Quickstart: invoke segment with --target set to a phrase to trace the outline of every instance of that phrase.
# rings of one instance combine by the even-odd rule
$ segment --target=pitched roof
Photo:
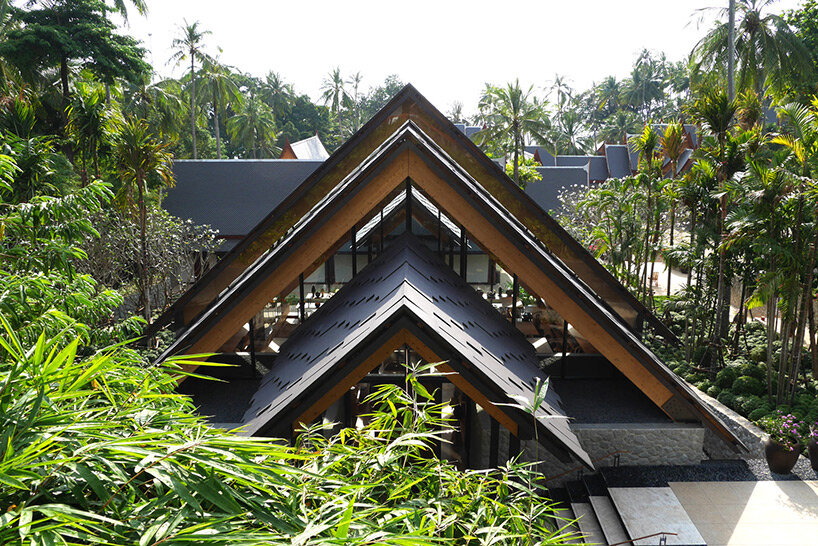
[[[560,166],[558,167],[536,167],[537,172],[543,177],[540,181],[530,183],[526,185],[525,192],[530,197],[544,210],[550,214],[561,209],[562,204],[558,197],[561,191],[578,186],[587,188],[589,177],[585,166]]]
[[[605,146],[607,166],[611,178],[623,178],[632,175],[628,146],[626,145],[611,145],[609,144]]]
[[[195,224],[208,225],[217,230],[222,237],[243,237],[322,163],[318,161],[257,160],[175,160],[173,166],[175,185],[168,189],[162,204],[169,213],[180,218],[192,220]]]
[[[313,136],[290,144],[290,147],[296,158],[300,160],[309,160],[324,161],[330,156],[317,134]]]
[[[404,121],[411,120],[416,127],[428,132],[451,159],[509,210],[510,215],[516,218],[603,298],[631,325],[641,325],[642,320],[647,320],[653,328],[667,339],[675,339],[674,335],[635,298],[580,244],[511,181],[499,166],[490,159],[421,95],[411,85],[407,85],[379,112],[346,142],[223,258],[201,278],[150,326],[147,335],[174,320],[186,325],[264,252],[287,232],[340,182],[360,172],[362,162],[383,147],[384,140]]]
[[[264,378],[244,418],[248,434],[284,433],[310,403],[304,399],[318,400],[339,382],[333,378],[349,374],[355,367],[353,361],[362,360],[381,345],[376,340],[388,330],[406,329],[427,344],[459,374],[482,386],[479,391],[495,404],[521,404],[521,399],[533,404],[535,379],[547,380],[539,368],[534,348],[519,332],[416,237],[406,232],[299,327],[283,346],[271,370]],[[565,449],[589,467],[594,465],[570,428],[557,393],[550,387],[536,413],[542,439],[551,439],[559,457]],[[502,408],[522,427],[530,426],[530,417],[520,410]]]
[[[521,282],[546,301],[673,419],[702,421],[732,445],[743,446],[708,407],[642,343],[616,312],[584,283],[489,192],[473,178],[411,120],[407,120],[369,156],[361,160],[354,172],[327,194],[269,252],[247,268],[177,339],[158,360],[183,351],[198,353],[216,351],[237,329],[274,297],[286,292],[299,274],[321,263],[347,235],[349,229],[368,210],[377,211],[396,186],[402,187],[407,177],[440,208],[445,202],[447,212],[469,232],[469,236],[499,263],[518,274]]]

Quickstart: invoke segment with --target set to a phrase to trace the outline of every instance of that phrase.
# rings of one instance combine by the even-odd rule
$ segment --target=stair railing
[[[622,454],[626,454],[631,452],[623,450],[616,450],[599,457],[591,460],[591,462],[595,463],[602,460],[606,459],[610,457],[614,457],[615,461],[614,466],[619,466],[619,456]],[[544,483],[570,474],[574,472],[581,471],[585,468],[583,465],[579,465],[566,471],[556,475],[545,478]]]
[[[637,541],[657,536],[661,536],[660,540],[659,545],[666,545],[666,536],[678,536],[678,533],[670,532],[658,532],[652,534],[620,542],[615,543],[608,546],[619,546],[628,544],[632,544]]]

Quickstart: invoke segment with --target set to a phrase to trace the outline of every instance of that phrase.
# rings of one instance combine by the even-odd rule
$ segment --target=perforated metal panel
[[[266,430],[313,389],[319,388],[323,379],[353,355],[368,354],[380,348],[364,343],[378,329],[403,317],[412,317],[406,324],[436,338],[448,353],[440,357],[464,361],[492,389],[484,394],[495,403],[533,402],[536,379],[547,379],[540,370],[534,348],[525,337],[413,235],[405,234],[392,243],[388,249],[303,323],[282,347],[273,367],[265,377],[244,418],[250,433],[259,433]],[[557,393],[550,387],[544,401],[535,412],[539,425],[562,446],[582,461],[590,464],[590,460],[570,428]],[[508,413],[525,424],[526,414],[510,407]]]

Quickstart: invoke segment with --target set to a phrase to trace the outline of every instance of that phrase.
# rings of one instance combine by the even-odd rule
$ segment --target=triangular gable
[[[212,301],[252,263],[284,235],[337,185],[360,168],[360,163],[384,145],[384,141],[397,127],[410,120],[433,139],[445,153],[494,197],[539,240],[615,310],[630,327],[639,332],[643,321],[647,320],[656,331],[667,339],[676,340],[675,336],[580,244],[505,175],[504,171],[487,157],[460,131],[411,86],[407,85],[377,114],[346,142],[294,192],[168,309],[147,331],[148,336],[171,321],[186,325]]]
[[[285,141],[282,147],[282,150],[279,158],[283,160],[294,160],[298,158],[290,143],[288,138],[285,138]]]
[[[545,382],[533,346],[506,320],[416,237],[408,233],[403,235],[301,325],[282,347],[270,372],[266,375],[245,416],[246,432],[255,435],[286,435],[288,427],[299,422],[309,423],[373,368],[371,354],[382,361],[382,347],[388,353],[404,342],[422,353],[433,353],[433,361],[444,360],[455,373],[449,379],[465,392],[472,391],[478,403],[502,422],[511,419],[510,431],[520,437],[531,438],[532,416],[512,406],[526,400],[533,404],[536,377]],[[549,387],[544,401],[536,410],[538,438],[561,459],[566,460],[565,450],[588,466],[594,465],[570,428],[557,393]]]
[[[447,211],[496,262],[519,275],[520,282],[542,297],[652,400],[674,420],[702,420],[733,445],[741,446],[740,442],[696,395],[649,351],[610,308],[585,285],[488,192],[413,123],[408,120],[394,132],[376,152],[361,161],[359,168],[333,190],[263,257],[245,271],[228,290],[185,330],[160,359],[182,351],[197,353],[214,351],[267,302],[293,288],[298,276],[323,262],[344,240],[347,232],[363,217],[374,213],[391,194],[409,179],[439,207]]]

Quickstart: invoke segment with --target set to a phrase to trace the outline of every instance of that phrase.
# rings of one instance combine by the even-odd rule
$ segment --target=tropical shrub
[[[569,539],[530,466],[513,462],[497,470],[460,472],[453,465],[434,456],[431,443],[446,425],[430,394],[415,386],[420,399],[413,399],[397,386],[384,386],[371,397],[376,409],[368,426],[360,430],[346,429],[326,440],[320,427],[304,431],[293,447],[279,440],[246,437],[213,429],[196,416],[189,398],[174,393],[183,361],[170,362],[164,368],[146,367],[132,350],[113,346],[82,359],[75,356],[80,339],[63,334],[50,338],[42,334],[34,345],[27,348],[5,320],[0,319],[6,330],[0,336],[0,502],[0,543],[5,544],[381,544],[385,545],[472,544],[563,544]]]
[[[737,378],[733,383],[731,388],[732,392],[738,395],[754,395],[759,396],[764,393],[764,387],[761,382],[757,378],[744,375]]]

